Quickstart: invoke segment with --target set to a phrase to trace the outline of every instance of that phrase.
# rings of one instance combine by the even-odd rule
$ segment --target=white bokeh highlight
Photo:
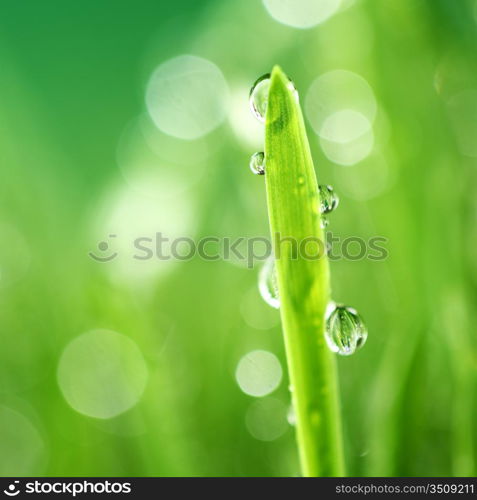
[[[339,9],[341,4],[341,0],[263,0],[263,4],[272,18],[281,23],[295,28],[304,29],[308,29],[323,23],[336,13]]]
[[[278,359],[273,353],[263,350],[254,350],[242,357],[237,366],[235,376],[237,382],[240,388],[245,394],[256,397],[263,397],[273,392],[280,385],[282,378],[282,368]]]
[[[350,71],[344,70],[334,70],[321,75],[313,81],[306,95],[305,102],[305,114],[315,132],[319,137],[322,150],[329,160],[337,164],[347,166],[357,164],[368,156],[373,151],[375,140],[373,125],[377,112],[377,103],[372,89],[364,78]]]
[[[174,137],[187,140],[192,140],[204,136],[219,126],[226,117],[228,107],[229,93],[227,82],[219,68],[212,62],[202,58],[191,55],[181,55],[165,62],[158,66],[151,76],[147,85],[146,96],[146,104],[148,112],[159,130]]]
[[[338,164],[347,166],[356,164],[368,156],[372,150],[374,145],[374,136],[372,126],[368,118],[361,113],[351,109],[344,109],[331,114],[324,122],[319,134],[320,138],[320,144],[324,153],[328,159]]]
[[[57,380],[63,395],[68,404],[77,412],[87,416],[102,419],[112,418],[128,410],[137,404],[141,398],[145,388],[148,377],[148,370],[143,356],[137,345],[129,338],[124,335],[108,330],[94,330],[85,333],[72,340],[65,348],[60,359],[57,372]]]
[[[377,103],[372,89],[368,82],[361,76],[353,72],[339,69],[328,72],[321,75],[314,80],[307,91],[305,99],[305,113],[316,134],[320,134],[320,132],[326,119],[332,114],[342,110],[349,109],[356,111],[363,115],[372,123],[373,123],[377,110]]]
[[[17,477],[22,476],[37,476],[42,474],[46,456],[45,443],[39,431],[27,417],[17,411],[5,406],[0,406],[0,455],[4,458],[0,462],[0,477],[13,476]]]
[[[281,437],[289,429],[287,418],[288,407],[283,402],[277,399],[269,397],[255,401],[251,404],[247,411],[245,418],[245,422],[247,430],[255,439],[268,442],[273,441]]]

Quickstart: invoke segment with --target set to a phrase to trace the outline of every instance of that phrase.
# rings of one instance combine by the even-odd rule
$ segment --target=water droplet
[[[329,347],[333,352],[346,356],[353,354],[358,349],[363,346],[367,338],[367,330],[362,319],[355,309],[342,305],[337,305],[328,316],[326,320],[326,340]]]
[[[327,185],[319,185],[320,205],[320,210],[322,214],[326,214],[330,213],[336,209],[339,203],[339,198],[331,186]]]
[[[322,215],[320,221],[321,228],[324,229],[328,226],[329,222],[328,218],[326,216]]]
[[[265,262],[259,274],[259,290],[262,297],[269,305],[277,309],[280,307],[280,301],[279,297],[277,277],[274,257],[270,256]]]
[[[265,121],[266,111],[268,103],[268,96],[270,85],[270,74],[268,73],[263,75],[254,83],[250,92],[249,101],[251,110],[254,115],[260,122],[264,123]]]
[[[255,152],[251,157],[249,165],[252,172],[257,175],[264,175],[265,173],[265,154],[262,152]]]
[[[268,95],[270,87],[270,73],[267,73],[256,80],[251,89],[249,98],[249,102],[251,110],[254,115],[260,122],[265,123],[266,114],[268,103]],[[298,103],[299,95],[293,82],[290,79],[288,85],[289,89],[293,91],[295,98]]]
[[[293,405],[290,405],[288,409],[287,416],[287,420],[290,426],[296,426],[296,416],[295,411]]]

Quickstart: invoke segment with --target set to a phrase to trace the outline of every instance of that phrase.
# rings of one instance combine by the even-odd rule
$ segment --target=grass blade
[[[337,377],[334,356],[326,345],[324,334],[325,311],[330,297],[329,272],[328,261],[325,253],[318,259],[308,259],[303,257],[304,243],[311,242],[310,238],[317,238],[324,244],[324,235],[320,223],[319,192],[301,110],[288,79],[278,66],[272,71],[266,120],[266,177],[267,198],[271,231],[274,242],[281,314],[293,403],[295,409],[297,438],[303,476],[342,476],[344,472]]]

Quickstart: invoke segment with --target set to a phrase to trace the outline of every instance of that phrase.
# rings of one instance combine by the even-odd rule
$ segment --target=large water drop
[[[252,172],[257,175],[264,175],[265,173],[265,154],[262,152],[255,152],[251,157],[249,165]]]
[[[262,297],[267,304],[277,309],[280,307],[280,303],[276,270],[275,261],[272,254],[265,262],[259,274],[259,290]]]
[[[341,355],[346,356],[353,354],[356,350],[363,346],[366,341],[368,333],[365,325],[362,319],[355,309],[342,305],[336,305],[332,311],[328,315],[326,321],[326,330],[325,335],[328,346],[334,352]]]
[[[271,81],[269,72],[256,80],[251,89],[249,99],[250,107],[253,114],[260,122],[265,123],[266,114],[268,103],[268,97]],[[299,98],[298,93],[294,84],[291,80],[289,80],[288,87],[293,93],[297,102]]]

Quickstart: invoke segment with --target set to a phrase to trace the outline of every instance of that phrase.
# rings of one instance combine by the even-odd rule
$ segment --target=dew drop
[[[268,96],[271,82],[270,77],[270,73],[267,73],[258,78],[251,88],[249,99],[250,107],[253,114],[260,122],[265,123],[266,114],[268,103]],[[292,91],[298,103],[299,95],[293,82],[289,80],[288,88]]]
[[[256,152],[251,156],[249,165],[252,172],[257,175],[264,175],[265,173],[265,154],[262,152]]]
[[[260,122],[264,123],[265,121],[266,111],[268,103],[268,96],[270,85],[270,74],[268,73],[263,75],[254,83],[250,92],[249,101],[251,110],[254,115]]]
[[[328,346],[334,352],[341,355],[346,356],[353,354],[356,350],[362,347],[366,341],[368,333],[365,325],[362,319],[355,309],[342,305],[336,305],[334,309],[328,315],[326,321],[326,330],[325,335]]]
[[[339,198],[332,187],[328,185],[319,185],[320,205],[320,210],[322,214],[328,214],[335,210],[339,203]]]
[[[293,405],[290,405],[288,409],[287,416],[287,420],[290,426],[296,426],[296,416],[295,411]]]
[[[329,222],[328,218],[326,216],[322,215],[320,221],[321,228],[324,229],[328,226]]]
[[[259,291],[265,302],[274,308],[278,309],[280,306],[277,277],[274,257],[272,254],[265,262],[259,274]]]

